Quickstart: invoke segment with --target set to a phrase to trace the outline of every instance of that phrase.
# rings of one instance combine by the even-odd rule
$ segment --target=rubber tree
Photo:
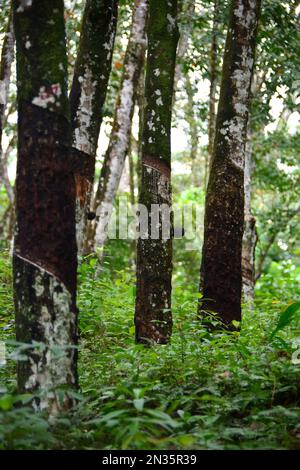
[[[254,304],[255,274],[255,251],[257,240],[258,240],[256,228],[256,220],[251,211],[252,179],[253,165],[252,134],[250,130],[250,123],[248,126],[248,131],[245,155],[244,186],[244,229],[242,247],[242,282],[243,299],[245,303],[249,308],[253,308]]]
[[[150,5],[148,29],[148,51],[145,90],[145,103],[142,142],[142,177],[139,203],[147,208],[149,220],[148,237],[140,235],[137,246],[137,287],[135,317],[136,335],[136,342],[147,343],[151,342],[164,343],[169,341],[172,329],[171,300],[172,253],[172,240],[170,236],[163,237],[162,229],[162,217],[151,224],[150,211],[154,204],[164,205],[170,209],[172,204],[171,195],[171,147],[170,142],[172,107],[176,53],[178,39],[177,16],[177,0],[164,1],[158,0],[150,0]],[[156,223],[161,234],[157,240],[150,234]]]
[[[205,172],[205,181],[204,183],[206,188],[208,178],[209,170],[211,165],[213,152],[215,135],[216,119],[216,111],[218,75],[218,38],[219,18],[220,0],[214,0],[213,17],[213,21],[211,35],[210,67],[210,81],[209,104],[208,129],[208,158],[204,165],[206,165]]]
[[[120,89],[117,100],[113,124],[108,147],[105,155],[95,196],[93,203],[92,212],[96,213],[96,218],[89,226],[85,246],[85,252],[87,253],[93,250],[94,246],[99,247],[103,246],[107,237],[106,232],[106,228],[109,221],[109,216],[119,185],[124,166],[125,159],[129,149],[133,114],[134,110],[136,90],[143,65],[146,45],[145,29],[148,9],[148,0],[135,0],[130,37],[128,43],[124,60],[124,66]]]
[[[261,0],[232,0],[229,24],[225,49],[219,105],[217,116],[215,142],[206,198],[204,230],[204,240],[202,257],[200,289],[204,297],[199,304],[199,313],[210,311],[217,312],[221,320],[228,325],[234,320],[241,321],[242,272],[241,263],[244,217],[244,178],[245,150],[250,99],[250,91],[253,72],[258,22]]]
[[[77,356],[75,347],[77,342],[76,280],[77,257],[75,227],[75,190],[73,158],[69,151],[71,139],[67,90],[67,62],[63,0],[13,0],[13,6],[17,64],[18,142],[18,151],[16,185],[16,223],[13,262],[14,295],[16,318],[16,340],[28,346],[22,350],[27,360],[18,361],[18,387],[21,392],[28,392],[34,394],[33,405],[36,409],[47,409],[52,414],[70,407],[73,402],[71,391],[77,387]]]
[[[187,98],[187,102],[184,108],[185,112],[185,119],[189,126],[190,155],[192,179],[193,186],[199,185],[197,178],[196,166],[198,150],[199,136],[199,129],[198,120],[195,111],[196,108],[194,94],[195,96],[195,91],[188,72],[185,77],[185,86]]]
[[[102,115],[111,68],[113,50],[116,31],[118,7],[118,0],[87,0],[83,16],[79,48],[75,66],[70,98],[73,152],[77,154],[77,159],[80,163],[75,173],[76,187],[76,229],[78,250],[81,251],[87,222],[95,171],[95,162],[97,146],[102,119]]]

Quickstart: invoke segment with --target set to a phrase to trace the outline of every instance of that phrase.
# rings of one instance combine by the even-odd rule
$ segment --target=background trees
[[[181,36],[177,50],[174,91],[171,86],[176,34],[172,38],[167,34],[174,19],[172,13],[158,38],[161,45],[170,40],[169,62],[158,44],[150,44],[149,51],[159,52],[159,69],[154,63],[155,56],[148,58],[148,79],[144,90],[145,60],[144,17],[146,1],[120,0],[116,25],[116,2],[110,0],[64,1],[67,53],[63,44],[62,1],[59,5],[59,24],[33,21],[26,9],[17,13],[31,21],[19,22],[18,49],[28,62],[29,73],[22,74],[17,86],[32,97],[20,100],[20,152],[23,147],[15,179],[17,130],[15,62],[12,62],[6,106],[1,107],[3,118],[0,203],[0,412],[0,447],[58,447],[175,448],[222,448],[297,447],[299,438],[298,419],[299,371],[292,361],[299,332],[296,315],[289,325],[272,336],[281,311],[296,300],[299,290],[299,139],[298,42],[299,10],[297,1],[263,0],[248,126],[244,254],[235,286],[240,294],[241,273],[244,277],[244,300],[256,290],[250,311],[243,305],[242,332],[223,332],[215,314],[211,321],[217,331],[210,331],[196,313],[199,297],[206,311],[213,306],[198,293],[205,197],[214,129],[214,106],[222,108],[221,75],[229,17],[229,1],[202,0],[179,2],[178,26]],[[80,335],[79,375],[82,393],[66,392],[65,386],[76,385],[75,329],[71,319],[77,319],[74,302],[75,270],[74,205],[77,192],[77,240],[81,247],[85,229],[95,229],[95,206],[88,204],[91,193],[101,192],[119,209],[119,196],[125,196],[133,207],[134,201],[170,201],[170,160],[172,160],[172,200],[182,209],[194,203],[199,215],[194,238],[176,239],[183,222],[174,225],[171,320],[171,240],[153,240],[145,257],[140,256],[149,241],[139,241],[138,289],[136,293],[136,256],[133,240],[107,239],[99,257],[100,239],[84,247],[78,258],[78,299]],[[15,190],[17,190],[17,214],[21,229],[15,239],[15,274],[22,273],[23,284],[16,277],[17,329],[14,320],[11,285],[11,247],[15,207]],[[79,405],[50,426],[42,413],[34,415],[18,404],[33,402],[39,407],[67,408],[77,396]],[[28,358],[40,374],[23,395],[15,392],[15,367],[18,363],[20,382],[26,378]],[[2,0],[0,15],[0,44],[5,62],[10,1]],[[149,24],[152,39],[165,20],[160,2],[152,2],[156,21]],[[152,343],[151,349],[134,344],[134,312],[136,300],[137,341]],[[59,295],[65,292],[70,314],[65,317]],[[115,175],[109,194],[102,174]],[[236,186],[240,200],[244,191],[241,177],[235,178]],[[152,120],[152,112],[165,122],[166,132]],[[71,100],[71,127],[68,122],[67,82]],[[238,232],[240,249],[243,210],[240,206]],[[7,363],[3,365],[1,341],[6,341]],[[223,201],[227,201],[230,186],[221,188]],[[62,93],[56,97],[57,88],[46,88],[61,82]],[[44,241],[56,239],[50,252]],[[36,106],[47,99],[51,109]],[[43,30],[41,38],[34,36],[37,26]],[[22,343],[14,344],[16,328]],[[62,336],[58,320],[66,321]],[[48,66],[36,67],[42,57]],[[220,179],[214,167],[210,178]],[[77,185],[71,183],[71,172],[76,176]],[[19,9],[31,2],[16,2]],[[58,394],[48,393],[54,384]],[[224,250],[228,237],[218,246]],[[168,341],[173,320],[172,342]],[[134,39],[132,24],[138,25]],[[212,185],[208,186],[208,200],[212,193]],[[39,388],[46,400],[37,397]],[[226,110],[231,109],[229,93]],[[152,294],[160,300],[149,302]],[[52,167],[51,155],[58,158]],[[155,342],[169,343],[160,348]],[[37,83],[41,75],[46,84]],[[130,147],[130,159],[125,158]],[[116,27],[114,47],[112,38]]]
[[[91,0],[86,2],[81,28],[81,34],[70,95],[70,99],[72,130],[72,144],[74,152],[81,152],[77,156],[79,167],[75,175],[76,187],[76,201],[77,247],[81,251],[85,234],[91,200],[94,179],[96,154],[103,110],[111,68],[117,22],[118,0]]]

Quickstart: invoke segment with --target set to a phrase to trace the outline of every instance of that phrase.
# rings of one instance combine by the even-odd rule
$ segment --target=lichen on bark
[[[148,51],[145,90],[145,106],[143,114],[141,187],[139,198],[139,203],[147,207],[150,214],[152,204],[165,204],[171,208],[171,146],[170,142],[172,107],[176,53],[178,39],[177,18],[177,0],[162,2],[158,0],[150,0],[150,5],[148,29]],[[136,341],[144,343],[154,342],[162,344],[169,341],[172,330],[171,299],[172,255],[171,229],[168,238],[163,238],[161,233],[159,240],[139,238],[137,249],[137,287],[135,317],[136,333]],[[149,215],[149,233],[151,233],[151,219]],[[158,224],[161,231],[161,217]]]
[[[64,17],[64,5],[62,0],[24,2],[13,0],[14,26],[16,39],[18,110],[18,151],[16,185],[16,225],[13,257],[14,289],[17,340],[23,343],[29,343],[25,361],[18,363],[18,387],[20,391],[32,392],[35,396],[33,402],[36,409],[47,408],[50,414],[69,407],[73,401],[67,390],[77,386],[76,352],[77,334],[76,283],[77,254],[75,232],[75,189],[73,160],[70,151],[71,140],[67,91],[67,62]],[[60,399],[61,392],[56,388],[65,386],[64,399]],[[61,357],[58,361],[53,350],[61,349]],[[36,348],[35,342],[40,343],[40,350]]]
[[[204,298],[199,304],[199,312],[212,311],[218,313],[221,319],[228,325],[234,320],[241,321],[242,270],[241,265],[243,229],[244,223],[244,173],[245,153],[251,82],[253,71],[258,20],[260,9],[261,0],[232,0],[230,18],[225,49],[219,105],[217,116],[216,132],[206,199],[204,240],[202,257],[200,289]]]
[[[85,252],[89,252],[95,247],[99,248],[103,246],[107,237],[106,232],[106,228],[109,218],[106,214],[113,203],[116,195],[124,166],[125,159],[129,150],[133,114],[137,88],[139,79],[144,62],[144,58],[146,46],[145,28],[146,24],[148,9],[148,0],[135,0],[135,4],[132,19],[132,23],[131,32],[126,51],[124,61],[124,68],[120,86],[109,144],[105,155],[95,196],[93,203],[92,212],[97,214],[96,219],[89,224],[85,246]]]
[[[88,214],[94,178],[96,153],[104,105],[111,68],[113,50],[116,32],[118,8],[118,0],[87,0],[82,21],[80,43],[75,68],[70,96],[72,135],[72,146],[75,152],[80,152],[82,164],[82,171],[79,167],[75,174],[76,184],[76,209],[77,243],[79,251],[81,251],[84,237]],[[88,166],[90,170],[88,174],[83,170],[86,166],[86,160],[90,161]]]

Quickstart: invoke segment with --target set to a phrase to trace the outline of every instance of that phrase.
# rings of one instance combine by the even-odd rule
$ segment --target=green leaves
[[[277,325],[271,335],[271,339],[280,331],[291,324],[291,322],[295,320],[299,316],[300,306],[300,302],[295,302],[285,309],[281,314]]]

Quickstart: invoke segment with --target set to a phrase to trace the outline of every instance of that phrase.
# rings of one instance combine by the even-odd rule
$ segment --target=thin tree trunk
[[[243,295],[244,301],[248,307],[252,308],[254,299],[255,277],[255,249],[257,241],[256,224],[256,220],[251,211],[251,190],[252,168],[252,135],[250,131],[250,123],[248,129],[248,136],[245,151],[244,191],[245,202],[244,207],[244,228],[242,250],[242,265],[243,287]]]
[[[215,135],[216,119],[216,105],[217,101],[216,97],[217,81],[217,72],[218,50],[218,43],[217,39],[218,33],[218,11],[220,7],[220,0],[215,0],[214,3],[213,24],[212,29],[211,52],[210,57],[210,84],[209,105],[208,140],[208,159],[205,163],[205,179],[204,184],[206,189],[212,159]]]
[[[76,229],[78,250],[81,252],[93,185],[95,170],[95,160],[103,110],[111,68],[112,56],[116,31],[118,7],[118,0],[87,0],[84,12],[81,30],[81,37],[70,96],[72,135],[72,144],[74,152],[78,153],[77,157],[81,164],[75,174],[76,188]]]
[[[146,42],[145,33],[145,29],[148,7],[148,0],[135,0],[135,6],[133,14],[131,33],[124,60],[124,70],[111,134],[108,148],[104,160],[96,193],[93,204],[93,212],[96,213],[96,218],[89,226],[85,246],[85,253],[92,251],[95,244],[98,248],[103,246],[107,238],[106,230],[110,212],[115,198],[124,166],[125,159],[129,148],[136,90],[144,61]]]
[[[47,409],[52,414],[70,407],[74,402],[67,389],[77,387],[77,356],[75,347],[77,342],[76,283],[77,255],[75,229],[75,186],[73,172],[73,158],[69,151],[71,142],[67,90],[67,61],[64,16],[64,5],[62,0],[40,1],[14,0],[14,26],[17,50],[18,116],[18,154],[16,184],[16,226],[13,258],[14,294],[16,317],[16,332],[17,340],[30,345],[25,352],[27,360],[18,362],[18,387],[20,391],[34,393],[33,406],[37,409]]]
[[[16,135],[13,135],[7,147],[4,152],[2,152],[1,170],[2,172],[1,176],[2,182],[6,190],[9,201],[12,206],[14,206],[14,189],[9,179],[8,170],[8,161],[10,153],[12,152],[16,143]]]
[[[13,193],[10,190],[12,186],[7,184],[7,168],[6,163],[3,157],[2,140],[2,135],[5,122],[5,113],[7,105],[10,81],[11,77],[11,69],[14,58],[14,34],[13,29],[12,10],[9,16],[7,28],[5,35],[1,54],[0,73],[0,184],[4,183],[10,199]]]
[[[137,102],[139,113],[139,127],[137,151],[137,164],[138,196],[140,193],[141,188],[142,172],[142,145],[143,131],[144,111],[144,107],[145,85],[145,77],[146,67],[143,67],[140,77],[138,85],[137,94]]]
[[[188,48],[189,40],[193,26],[193,17],[195,10],[195,0],[188,0],[187,8],[184,8],[183,3],[185,2],[178,2],[178,16],[184,16],[186,23],[185,27],[181,30],[177,48],[176,61],[175,73],[174,82],[174,93],[175,95],[178,85],[178,83],[182,76],[182,62],[186,55]]]
[[[177,17],[177,0],[172,0],[165,2],[158,0],[150,0],[150,12],[148,30],[148,53],[145,90],[145,103],[142,145],[142,178],[139,202],[147,208],[149,214],[153,204],[165,204],[167,208],[171,209],[171,147],[170,142],[172,105],[176,56],[176,49],[178,40]],[[137,286],[135,320],[137,342],[146,343],[150,342],[165,343],[169,341],[172,330],[171,299],[172,255],[172,240],[170,236],[163,237],[161,220],[151,228],[151,218],[148,214],[149,239],[139,238],[137,250]],[[158,226],[159,230],[159,239],[151,238],[151,229]]]
[[[189,125],[190,133],[190,158],[191,164],[192,182],[194,186],[200,185],[198,184],[195,163],[197,159],[199,134],[198,131],[197,117],[195,115],[194,111],[195,107],[194,98],[194,93],[192,85],[190,78],[187,73],[185,79],[187,99],[186,116],[186,120]]]
[[[204,239],[201,270],[201,279],[200,288],[204,298],[199,304],[199,313],[210,311],[217,312],[223,322],[229,325],[233,320],[241,321],[242,271],[241,264],[244,218],[244,179],[245,149],[250,97],[251,81],[253,72],[258,20],[261,0],[232,0],[230,19],[225,50],[219,107],[217,116],[216,133],[211,170],[208,184],[205,210]]]
[[[135,203],[135,167],[133,159],[133,152],[132,145],[131,143],[128,155],[129,163],[129,178],[130,198],[130,202],[133,207]]]

